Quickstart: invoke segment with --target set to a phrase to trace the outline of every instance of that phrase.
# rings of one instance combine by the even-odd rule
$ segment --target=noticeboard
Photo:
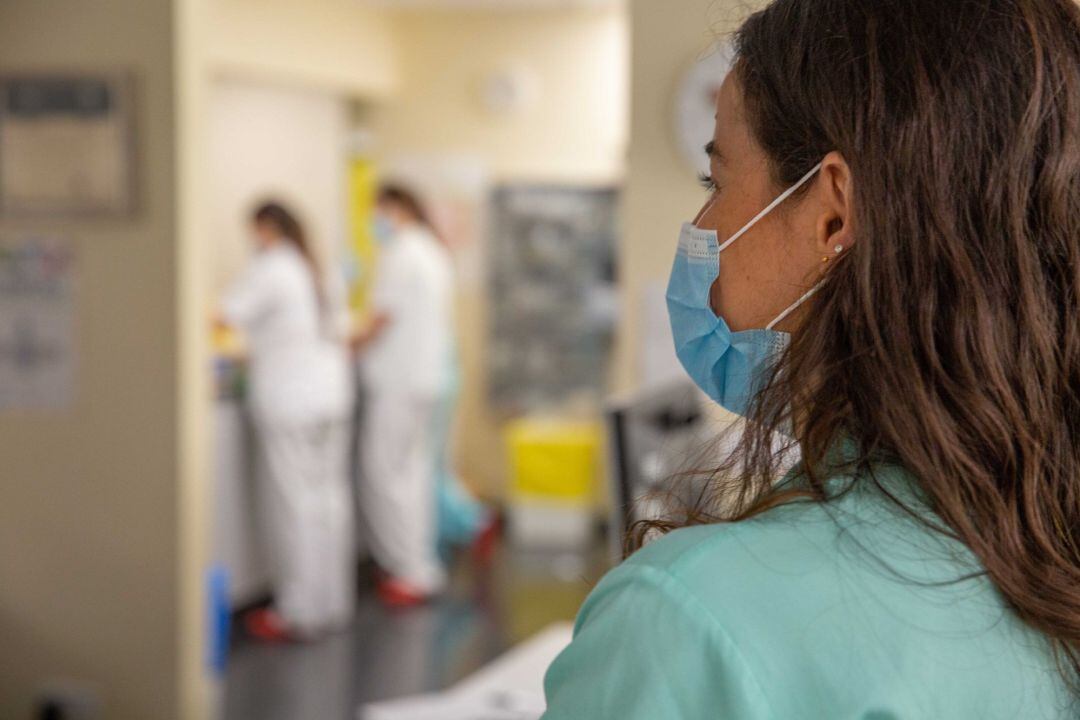
[[[0,76],[0,212],[4,215],[128,215],[134,207],[133,140],[130,79],[124,73],[95,75],[36,74]]]

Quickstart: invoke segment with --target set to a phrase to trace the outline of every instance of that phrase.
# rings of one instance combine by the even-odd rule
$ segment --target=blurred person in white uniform
[[[250,635],[269,641],[308,639],[343,627],[351,618],[355,602],[354,525],[348,479],[348,442],[352,387],[346,343],[348,322],[343,283],[320,271],[299,221],[282,205],[272,202],[259,206],[251,218],[256,253],[222,301],[223,322],[242,330],[249,344],[249,401],[260,448],[259,499],[264,515],[268,555],[273,573],[274,606],[254,611],[244,619]]]
[[[454,284],[451,254],[437,238],[421,206],[407,189],[387,185],[380,190],[375,215],[375,234],[382,247],[372,296],[373,316],[368,328],[355,340],[362,352],[361,365],[365,400],[361,422],[359,503],[373,558],[387,576],[378,583],[378,597],[391,606],[415,605],[444,588],[446,573],[437,555],[436,464],[443,441],[437,426],[440,402],[453,383],[453,318]]]

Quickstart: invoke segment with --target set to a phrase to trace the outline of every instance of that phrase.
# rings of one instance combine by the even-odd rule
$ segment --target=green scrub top
[[[746,522],[681,529],[648,545],[602,579],[580,610],[573,642],[555,661],[544,678],[548,708],[543,720],[825,720],[1028,720],[1080,718],[1044,636],[1026,626],[1011,612],[966,547],[931,530],[889,501],[881,490],[864,477],[845,494],[848,478],[828,482],[830,502],[786,505]],[[914,483],[897,467],[879,467],[873,474],[888,491],[918,505]]]

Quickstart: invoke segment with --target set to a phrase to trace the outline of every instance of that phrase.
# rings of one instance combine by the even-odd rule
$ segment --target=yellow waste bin
[[[596,510],[596,491],[601,464],[602,431],[599,423],[545,419],[522,419],[509,424],[505,431],[511,466],[509,507],[511,539],[520,544],[535,546],[580,547],[586,545],[591,539]]]

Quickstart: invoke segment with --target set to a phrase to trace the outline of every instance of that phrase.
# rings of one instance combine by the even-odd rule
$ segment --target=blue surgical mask
[[[760,385],[790,341],[790,335],[773,328],[811,297],[817,288],[812,289],[763,329],[732,332],[727,323],[713,311],[710,301],[710,291],[719,274],[720,254],[815,176],[821,167],[820,162],[797,183],[782,194],[727,241],[720,245],[716,231],[699,228],[692,222],[683,225],[667,292],[667,302],[677,357],[693,381],[711,398],[731,412],[746,417],[753,397],[761,389]]]
[[[388,217],[381,213],[375,213],[371,223],[371,228],[372,234],[379,245],[385,245],[389,243],[395,235],[396,231],[394,224]]]

